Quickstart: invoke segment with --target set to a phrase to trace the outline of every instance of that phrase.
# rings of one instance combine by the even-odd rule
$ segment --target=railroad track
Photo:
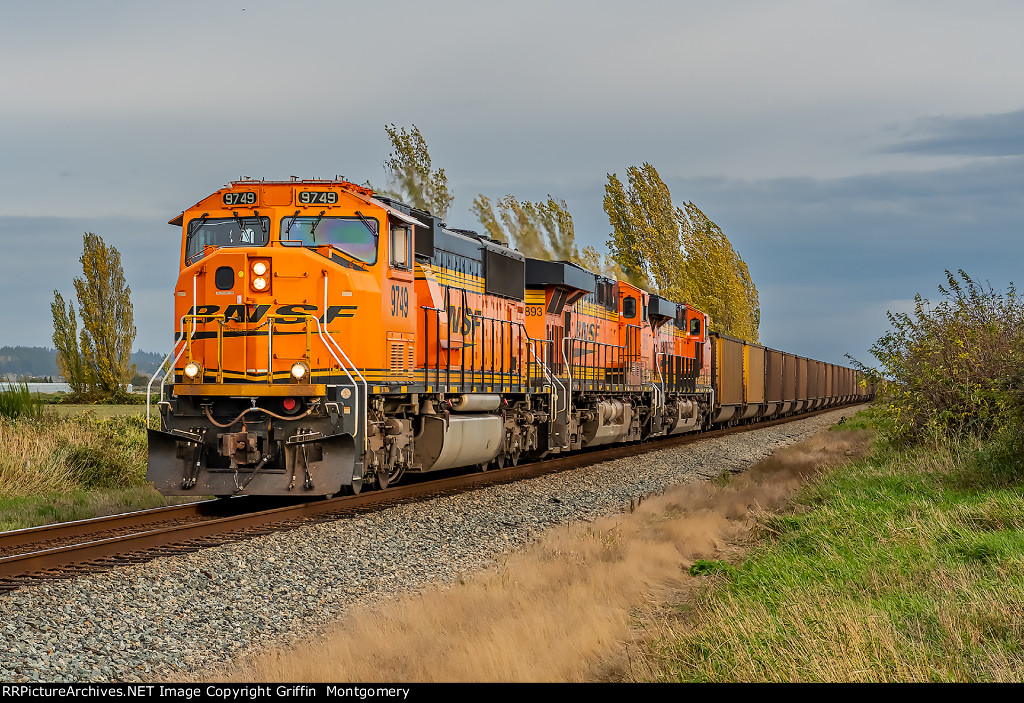
[[[657,440],[638,444],[597,449],[501,469],[400,485],[385,490],[286,505],[256,497],[209,500],[168,507],[0,533],[0,592],[50,579],[71,578],[79,574],[105,570],[121,564],[144,562],[158,557],[184,553],[237,540],[375,510],[401,502],[413,502],[596,464],[607,461],[657,451],[709,438],[801,420],[854,405],[832,407],[794,417]]]

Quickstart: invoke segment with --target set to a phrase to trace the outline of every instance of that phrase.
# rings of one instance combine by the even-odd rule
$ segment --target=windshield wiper
[[[371,226],[367,218],[359,211],[355,211],[355,213],[359,218],[364,225],[370,232],[374,237],[377,237],[377,233]]]
[[[315,231],[318,225],[321,221],[326,211],[324,210],[319,213],[319,215],[313,223],[310,229],[310,234],[313,239],[314,244],[316,242],[315,237]]]
[[[241,239],[244,234],[245,230],[244,224],[237,211],[233,211],[233,215],[239,228],[239,236],[241,242]],[[229,234],[230,237],[230,231]]]
[[[208,212],[204,212],[197,220],[190,221],[189,226],[190,230],[187,239],[186,246],[186,250],[191,240],[199,229],[201,228],[203,223],[208,217]],[[186,263],[191,263],[191,260],[202,251],[192,254],[188,259]]]
[[[264,230],[258,210],[254,210],[254,214],[256,222],[260,229],[262,235],[265,239],[267,236],[267,232]]]
[[[192,220],[190,223],[190,231],[188,236],[191,240],[191,238],[202,225],[204,221],[208,218],[208,212],[204,212],[197,220]]]
[[[296,210],[291,219],[285,231],[286,237],[290,231],[291,227],[295,224],[300,211]]]

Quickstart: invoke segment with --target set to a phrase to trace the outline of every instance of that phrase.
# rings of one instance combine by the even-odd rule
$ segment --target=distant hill
[[[39,377],[51,376],[55,378],[59,375],[56,359],[56,350],[46,347],[3,346],[0,350],[0,377],[8,377],[12,374],[15,378],[24,376]],[[132,353],[131,361],[137,365],[137,372],[152,376],[163,359],[163,355],[138,350]]]

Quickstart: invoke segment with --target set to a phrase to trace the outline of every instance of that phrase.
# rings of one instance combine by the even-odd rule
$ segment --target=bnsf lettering
[[[584,339],[588,341],[595,341],[597,337],[597,327],[596,323],[587,323],[577,320],[575,332],[575,337],[579,339]]]
[[[304,322],[304,317],[298,316],[304,313],[310,313],[314,312],[318,309],[316,305],[302,304],[293,304],[291,305],[283,305],[278,307],[275,314],[285,316],[274,320],[278,324],[297,324]],[[287,317],[293,315],[297,317]]]
[[[260,305],[253,307],[240,304],[233,304],[228,306],[221,313],[221,307],[217,305],[201,305],[189,311],[189,314],[213,319],[218,318],[226,322],[247,323],[251,324],[258,323],[263,320],[271,309],[271,305]],[[294,324],[303,323],[302,313],[315,313],[318,309],[316,305],[301,304],[279,305],[273,313],[285,317],[277,318],[275,324]],[[333,305],[328,307],[326,316],[321,315],[318,320],[322,324],[328,324],[340,317],[353,317],[357,307],[352,305],[347,306]]]
[[[471,307],[461,307],[449,306],[448,311],[449,329],[458,334],[467,335],[471,333],[472,328],[480,326],[481,322],[479,317],[481,310],[474,311]]]

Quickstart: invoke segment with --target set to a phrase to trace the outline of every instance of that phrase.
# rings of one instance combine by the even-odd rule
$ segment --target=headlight
[[[263,276],[267,271],[267,267],[266,262],[258,261],[253,264],[252,269],[253,273],[259,276]]]
[[[187,378],[191,379],[195,379],[199,375],[201,371],[201,365],[195,362],[190,362],[185,365],[184,370],[184,374]]]
[[[291,366],[291,374],[294,379],[298,381],[304,379],[307,375],[309,371],[308,367],[303,362],[297,362]]]
[[[257,277],[251,282],[254,288],[259,291],[266,289],[267,285],[266,279],[261,277]]]

